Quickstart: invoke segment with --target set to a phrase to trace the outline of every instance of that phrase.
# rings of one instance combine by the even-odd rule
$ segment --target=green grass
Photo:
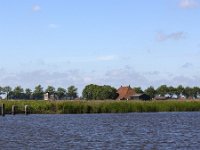
[[[72,114],[93,113],[118,113],[139,112],[169,112],[190,111],[200,111],[200,101],[196,100],[197,101],[185,100],[178,100],[156,101],[115,101],[111,100],[101,101],[51,101],[38,101],[22,100],[18,100],[14,101],[10,100],[8,101],[2,100],[1,99],[0,104],[4,103],[5,105],[6,113],[11,113],[12,105],[18,106],[17,107],[16,112],[19,113],[24,113],[24,106],[28,104],[31,115],[32,114]]]

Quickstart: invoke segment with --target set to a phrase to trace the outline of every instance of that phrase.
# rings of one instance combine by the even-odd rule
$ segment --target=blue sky
[[[121,85],[141,86],[145,88],[151,85],[156,87],[162,84],[172,85],[175,86],[181,84],[185,86],[200,86],[200,41],[199,37],[200,33],[200,0],[161,0],[154,2],[146,0],[101,0],[97,1],[91,0],[75,0],[71,1],[61,0],[57,1],[53,0],[46,1],[32,0],[25,0],[15,1],[8,0],[0,2],[0,48],[1,56],[0,71],[1,75],[0,80],[0,85],[7,85],[14,86],[19,85],[32,88],[39,83],[45,87],[48,85],[67,87],[73,84],[81,90],[85,85],[92,83],[103,85],[108,84],[117,87]]]

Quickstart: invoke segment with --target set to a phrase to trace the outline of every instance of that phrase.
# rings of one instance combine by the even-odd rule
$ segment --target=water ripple
[[[200,112],[185,112],[183,113],[139,113],[117,114],[93,114],[71,115],[33,115],[25,116],[21,115],[0,117],[0,149],[29,149],[33,150],[38,149],[42,149],[47,150],[52,149],[56,149],[60,150],[65,149],[109,149],[141,149],[145,150],[152,149],[167,149],[178,149],[182,150],[187,149],[192,150],[199,149],[200,145]]]

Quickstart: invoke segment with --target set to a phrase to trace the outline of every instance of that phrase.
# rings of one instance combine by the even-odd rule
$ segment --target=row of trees
[[[28,88],[24,89],[20,86],[18,86],[13,89],[10,86],[0,87],[0,96],[4,94],[6,94],[6,99],[24,99],[28,100],[32,99],[36,100],[40,100],[44,98],[44,93],[50,92],[48,93],[51,94],[56,94],[59,100],[60,99],[74,99],[78,97],[78,95],[77,88],[74,86],[73,85],[68,87],[67,89],[60,87],[56,89],[56,88],[52,86],[48,86],[44,91],[44,88],[40,85],[37,85],[33,91],[32,90]]]
[[[149,87],[143,91],[142,90],[140,87],[137,87],[135,88],[136,92],[140,93],[144,93],[148,94],[151,98],[153,98],[157,95],[163,96],[168,95],[170,97],[174,96],[173,95],[177,96],[178,99],[179,97],[184,96],[186,98],[198,98],[199,95],[200,97],[200,87],[184,87],[181,85],[180,85],[176,87],[164,85],[162,85],[160,86],[156,89],[155,90],[153,86],[151,86]]]
[[[152,98],[154,98],[159,95],[160,96],[165,96],[167,95],[169,97],[179,98],[183,96],[186,98],[200,98],[200,87],[184,87],[181,85],[180,85],[176,87],[164,85],[162,85],[155,89],[152,85],[144,90],[143,91],[141,87],[133,87],[137,94],[138,93],[144,93],[150,96],[152,100]],[[100,99],[102,100],[107,99],[116,99],[118,95],[117,93],[117,89],[116,89],[113,87],[106,85],[102,86],[91,84],[85,87],[82,93],[83,98],[86,99],[95,99],[93,100]]]
[[[58,99],[74,99],[78,97],[78,93],[76,87],[72,85],[65,89],[65,88],[60,87],[56,89],[52,86],[48,86],[44,91],[44,88],[40,85],[39,85],[35,87],[33,91],[32,90],[28,88],[24,89],[20,86],[18,86],[13,89],[10,86],[0,87],[0,96],[4,94],[5,96],[6,94],[6,99],[28,99],[26,100],[32,99],[39,100],[44,98],[44,93],[55,94],[57,95]],[[200,98],[200,87],[184,87],[180,85],[176,87],[164,85],[162,85],[155,89],[152,85],[144,90],[143,91],[141,87],[134,87],[136,93],[144,93],[148,95],[152,98],[153,98],[158,95],[161,96],[165,96],[166,94],[172,97],[174,95],[178,97],[184,96],[187,98]],[[84,87],[82,94],[83,98],[86,99],[102,100],[107,99],[116,99],[118,95],[117,93],[117,89],[108,85],[101,86],[93,84],[91,84]]]

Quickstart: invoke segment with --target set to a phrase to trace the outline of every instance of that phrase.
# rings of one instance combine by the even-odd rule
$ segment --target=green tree
[[[46,90],[45,89],[46,94],[48,92],[50,94],[54,94],[55,92],[55,88],[52,86],[48,86]]]
[[[59,87],[56,92],[57,95],[59,99],[62,99],[66,97],[66,90],[63,88]]]
[[[178,93],[177,92],[176,88],[172,87],[174,86],[169,86],[168,88],[168,92],[170,95],[171,96],[174,94]]]
[[[168,93],[168,87],[166,85],[162,85],[156,89],[157,94],[161,94],[159,95],[163,96]]]
[[[116,99],[118,95],[117,92],[118,91],[114,88],[108,85],[103,85],[105,86],[97,86],[96,89],[97,87],[96,91],[96,95],[95,99],[103,100],[110,99]]]
[[[181,85],[179,85],[176,89],[176,93],[178,96],[179,98],[180,96],[180,95],[185,93],[185,88]]]
[[[31,98],[32,100],[32,93],[31,89],[27,88],[25,90],[24,99],[30,100]]]
[[[116,99],[118,97],[117,90],[117,89],[108,85],[105,85],[101,88],[103,88],[105,95],[104,99]]]
[[[37,85],[39,86],[36,86],[34,91],[33,94],[33,99],[40,100],[42,100],[44,98],[44,94],[43,87],[41,85]]]
[[[149,95],[151,99],[155,97],[156,93],[156,91],[153,86],[148,87],[145,91],[144,90],[145,94]]]
[[[4,91],[2,87],[0,87],[0,98],[3,93],[4,95]]]
[[[117,92],[117,90],[113,87],[106,85],[102,86],[91,84],[86,86],[85,87],[83,90],[82,95],[84,99],[91,100],[99,100],[112,99],[116,99],[118,95]]]
[[[73,86],[69,86],[67,89],[67,95],[70,99],[74,99],[78,97],[77,88],[76,87],[72,85]]]
[[[83,98],[87,99],[88,100],[96,99],[95,98],[95,90],[97,89],[97,85],[91,84],[90,85],[86,85],[84,89],[83,90],[82,94]]]
[[[198,87],[193,87],[192,91],[193,89],[194,98],[198,98],[197,97],[200,93],[200,88]]]
[[[24,91],[22,87],[20,86],[18,86],[14,88],[13,93],[13,99],[23,99],[24,95]]]
[[[6,94],[6,99],[8,100],[10,97],[10,93],[12,90],[13,89],[9,86],[5,86],[4,88],[3,86],[3,92],[7,93]]]
[[[144,93],[142,89],[140,88],[142,87],[134,87],[134,89],[136,93],[140,94]]]
[[[187,98],[191,97],[192,99],[194,97],[194,93],[193,88],[189,87],[186,87],[184,91],[184,94],[186,97]]]

